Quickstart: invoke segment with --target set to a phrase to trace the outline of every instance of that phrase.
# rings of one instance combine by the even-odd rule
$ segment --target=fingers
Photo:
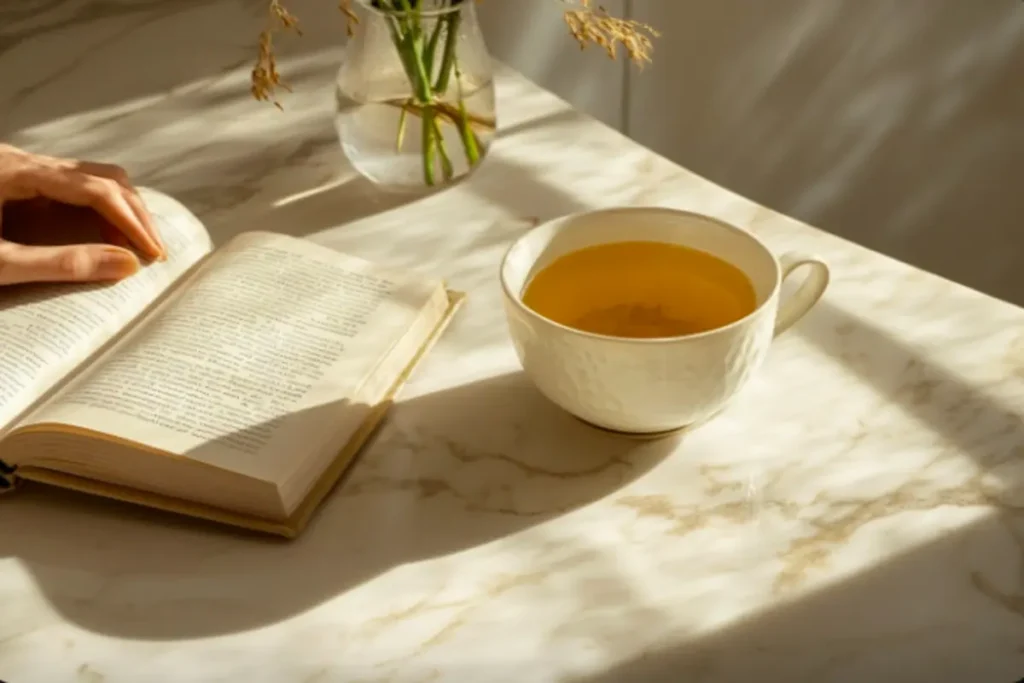
[[[63,203],[91,207],[117,228],[148,258],[162,258],[164,254],[163,248],[155,236],[155,230],[136,214],[136,210],[145,213],[144,208],[133,191],[125,188],[113,179],[91,174],[74,168],[47,165],[35,168],[32,179],[36,193]]]
[[[118,166],[93,162],[81,162],[28,153],[8,145],[0,145],[0,204],[5,200],[22,200],[43,197],[64,203],[92,208],[124,234],[139,251],[149,258],[164,258],[165,250],[147,210],[130,183],[126,172]]]
[[[166,257],[166,248],[161,239],[148,211],[131,183],[127,172],[121,167],[116,165],[96,162],[76,162],[75,167],[82,172],[112,180],[122,187],[125,199],[131,207],[136,217],[142,225],[145,231],[160,248],[161,256]]]
[[[114,181],[123,187],[128,188],[132,188],[127,171],[119,165],[88,161],[65,161],[64,165],[73,170],[78,170],[89,174],[107,178]]]
[[[98,282],[119,280],[137,272],[141,264],[131,251],[116,246],[96,244],[49,247],[26,246],[10,242],[0,242],[0,285],[40,282]]]
[[[124,234],[109,224],[105,224],[100,229],[100,234],[105,242],[120,247],[127,249],[131,249],[132,245]]]

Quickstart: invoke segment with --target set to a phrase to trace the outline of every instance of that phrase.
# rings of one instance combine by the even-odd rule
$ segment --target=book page
[[[167,247],[167,261],[147,263],[135,275],[114,284],[37,284],[0,287],[0,432],[127,326],[184,273],[211,250],[210,236],[196,218],[177,202],[159,193],[142,189],[141,194]]]
[[[294,238],[259,233],[238,237],[209,259],[136,330],[26,421],[57,422],[99,431],[266,481],[283,482],[344,426],[346,406],[380,360],[414,322],[441,284],[425,282],[418,278],[383,273],[373,265]]]

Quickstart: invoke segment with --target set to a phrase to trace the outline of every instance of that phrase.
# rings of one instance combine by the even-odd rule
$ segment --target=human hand
[[[0,285],[44,281],[76,282],[117,280],[137,272],[140,263],[130,247],[137,249],[146,259],[165,259],[165,251],[148,213],[123,169],[115,165],[62,159],[32,154],[8,145],[0,144]],[[53,220],[38,220],[40,215],[56,215],[48,210],[54,204],[85,208],[103,219],[102,240],[88,243],[38,245],[48,238],[40,232],[57,230]],[[9,216],[31,214],[36,220],[27,220],[16,226]]]

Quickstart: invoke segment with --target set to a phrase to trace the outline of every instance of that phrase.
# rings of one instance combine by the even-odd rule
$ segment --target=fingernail
[[[151,238],[147,242],[144,255],[149,260],[161,261],[165,258],[165,254],[162,248]]]
[[[163,261],[167,259],[167,248],[163,239],[158,230],[154,226],[152,233],[153,239],[157,247],[159,260]]]
[[[156,248],[155,258],[161,261],[165,261],[167,257],[167,252],[166,247],[161,238],[154,233],[152,238]]]
[[[161,261],[167,261],[167,251],[165,245],[157,238],[156,242],[157,246],[156,257],[155,255],[156,260]]]
[[[149,232],[143,232],[144,240],[140,250],[147,260],[163,260],[165,257],[165,250],[159,239]]]
[[[102,250],[97,267],[97,275],[104,279],[120,279],[133,274],[138,271],[140,265],[138,260],[130,251],[114,247],[107,247]]]

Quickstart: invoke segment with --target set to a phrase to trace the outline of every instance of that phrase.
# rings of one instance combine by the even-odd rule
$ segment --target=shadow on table
[[[630,653],[614,666],[598,673],[567,678],[567,683],[676,683],[683,681],[715,683],[792,683],[798,681],[838,683],[918,683],[1011,682],[1019,679],[1024,667],[1024,587],[1019,579],[1024,546],[1020,532],[1014,533],[1012,515],[1002,514],[980,521],[897,556],[879,565],[793,600],[781,593],[773,607],[723,628],[699,634],[665,625],[674,618],[614,624],[599,612],[587,624],[588,632],[603,627],[614,635],[609,652]],[[617,614],[613,606],[603,605],[605,615]]]
[[[438,230],[449,230],[458,217],[452,213],[450,203],[433,203],[457,191],[483,199],[489,204],[502,209],[513,218],[528,218],[527,222],[535,223],[591,208],[561,189],[537,177],[535,173],[494,151],[484,159],[479,168],[467,178],[440,188],[428,187],[405,191],[388,191],[359,175],[341,153],[331,132],[331,139],[317,138],[319,163],[333,167],[329,178],[317,182],[311,177],[277,184],[276,201],[266,202],[261,194],[259,200],[243,202],[242,209],[226,211],[224,216],[207,224],[217,242],[222,243],[246,230],[270,230],[302,237],[374,216],[383,216],[391,211],[417,204],[417,215],[427,228],[432,220]],[[157,186],[178,198],[188,206],[202,210],[210,205],[204,188],[176,191],[172,182],[170,187]],[[218,164],[217,174],[236,175],[237,170],[222,167],[232,157],[240,166],[256,163],[251,158],[243,162],[246,152],[241,150],[225,152]],[[225,201],[222,190],[218,190],[218,200],[227,207],[241,198]],[[381,224],[382,239],[386,239],[388,225],[385,219]],[[400,221],[409,222],[409,214],[403,214]],[[466,219],[473,220],[479,216],[470,214]],[[274,165],[268,156],[267,165]]]
[[[448,204],[437,204],[438,214],[434,216],[431,200],[458,191],[469,192],[504,210],[512,217],[528,218],[531,224],[588,209],[582,202],[561,190],[535,177],[530,170],[496,154],[488,156],[474,174],[449,186],[406,191],[386,191],[358,174],[338,151],[327,152],[337,169],[331,178],[318,186],[312,183],[294,187],[294,193],[273,203],[251,202],[208,225],[217,242],[223,242],[244,231],[265,230],[305,237],[334,228],[416,204],[419,218],[427,228],[432,220],[438,230],[451,230],[454,217]],[[169,191],[189,206],[207,206],[205,200],[193,192],[176,193]],[[385,220],[381,225],[381,239],[387,239],[388,226]],[[404,214],[401,221],[408,222],[409,216]]]
[[[115,636],[144,639],[183,639],[256,629],[293,617],[398,566],[461,551],[521,532],[609,495],[662,461],[682,437],[642,442],[610,435],[582,424],[544,401],[521,372],[495,377],[401,402],[302,537],[292,542],[278,541],[129,506],[30,484],[0,502],[4,531],[0,552],[23,561],[48,600],[63,617],[84,628]]]
[[[698,634],[670,627],[672,616],[614,624],[615,606],[607,605],[583,623],[567,626],[570,635],[579,628],[581,638],[603,628],[617,649],[631,654],[604,672],[572,678],[572,683],[675,683],[679,681],[790,683],[794,681],[934,683],[1017,681],[1024,670],[1024,530],[1022,515],[1024,431],[1021,405],[1006,405],[979,386],[971,386],[873,324],[857,318],[826,300],[820,303],[791,333],[805,338],[944,439],[990,478],[970,481],[940,497],[921,523],[938,525],[949,519],[970,520],[974,506],[991,506],[993,513],[945,533],[930,528],[931,540],[900,553],[878,565],[801,596],[780,588],[774,605],[722,629]],[[858,516],[855,502],[846,503],[833,514],[841,520],[854,519],[856,528],[899,514],[904,505],[898,500],[889,508]],[[842,550],[842,541],[834,541],[814,562],[827,567]],[[1019,381],[1021,368],[1007,363],[1005,381]],[[798,545],[778,551],[776,557],[783,564]],[[736,603],[728,591],[722,592],[723,610]],[[860,504],[864,512],[878,500],[868,499]],[[852,546],[854,528],[842,536]],[[827,539],[828,526],[817,532]]]
[[[139,184],[151,186],[177,198],[201,217],[220,243],[246,230],[268,230],[304,237],[416,204],[416,219],[446,230],[460,217],[451,213],[451,193],[459,193],[464,199],[479,198],[514,219],[528,217],[532,223],[591,208],[562,188],[539,177],[533,163],[521,164],[517,155],[524,145],[538,154],[564,153],[566,137],[572,135],[572,124],[589,119],[568,105],[540,99],[537,113],[500,123],[497,135],[481,165],[468,177],[444,187],[390,191],[362,177],[341,151],[333,121],[329,116],[300,116],[302,109],[285,113],[281,125],[288,125],[289,136],[216,138],[161,156],[160,163],[135,178]],[[296,70],[295,78],[313,81],[317,70],[310,65]],[[472,201],[467,201],[468,221],[488,212]],[[217,107],[213,92],[198,96],[202,108]],[[245,95],[229,88],[231,99]],[[410,212],[404,212],[400,220],[407,224]],[[572,187],[571,179],[562,178],[562,185]],[[592,169],[582,168],[580,174],[591,175]],[[380,231],[388,232],[385,220]]]
[[[398,566],[469,549],[522,532],[609,495],[665,459],[677,443],[627,441],[589,429],[543,401],[522,374],[510,374],[411,399],[396,406],[388,422],[303,537],[292,543],[270,541],[103,501],[31,487],[1,502],[4,533],[2,551],[24,563],[55,610],[74,624],[109,635],[145,639],[180,639],[254,629],[292,617]],[[652,643],[664,645],[577,682],[706,680],[710,681],[875,680],[921,681],[1012,680],[1024,667],[1024,583],[1021,579],[1024,543],[1019,517],[1020,480],[1002,468],[986,502],[993,514],[907,550],[870,569],[803,596],[780,591],[774,607],[721,630],[698,634],[672,630],[672,617],[620,624],[614,604],[560,628],[558,637],[586,638],[603,624],[613,651],[633,654]],[[1018,412],[944,370],[905,343],[825,301],[790,333],[803,336],[913,415],[986,471],[1024,454],[1024,432]],[[945,509],[962,521],[978,503],[971,495],[963,502],[951,488],[950,500],[936,502],[936,524]],[[900,505],[863,518],[855,528],[901,512]],[[837,541],[818,559],[826,567],[841,549]],[[958,405],[970,419],[961,422],[944,408]],[[943,401],[921,399],[925,388]],[[794,547],[778,550],[782,560]]]
[[[995,468],[1020,459],[1024,454],[1024,406],[1004,404],[1002,400],[987,393],[984,388],[968,384],[902,341],[894,338],[869,321],[853,316],[825,298],[813,309],[790,334],[797,334],[816,346],[825,354],[842,362],[843,367],[874,388],[882,397],[899,406],[982,468]],[[1009,382],[1020,381],[1024,376],[1020,361],[1008,356],[1003,369],[1003,380]],[[1024,493],[1024,482],[1019,477],[1000,482],[1011,492]]]

